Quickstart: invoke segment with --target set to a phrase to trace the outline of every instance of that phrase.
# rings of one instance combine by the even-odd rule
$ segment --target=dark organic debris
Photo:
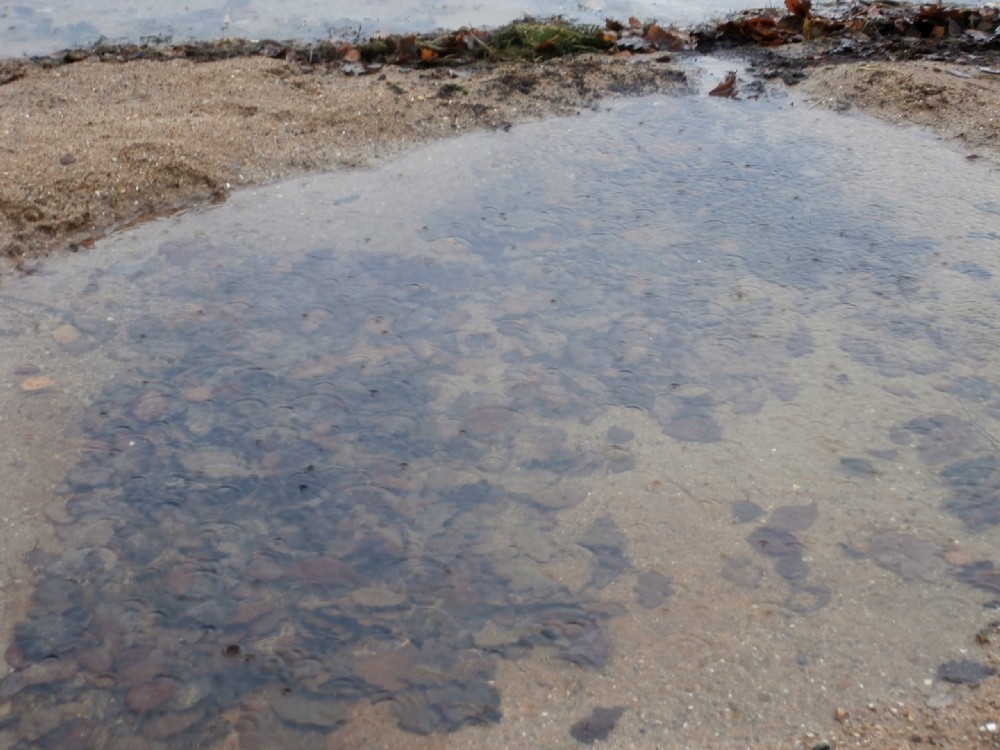
[[[606,432],[606,442],[613,444],[622,444],[630,442],[635,436],[634,432],[628,429],[618,426],[613,426]]]
[[[616,725],[618,720],[627,708],[623,706],[608,707],[595,707],[588,716],[572,725],[570,732],[571,736],[579,742],[589,745],[599,741],[606,740]]]
[[[670,578],[657,571],[642,571],[638,576],[635,592],[640,605],[648,609],[659,607],[674,591]]]
[[[739,523],[748,523],[753,521],[760,517],[764,513],[764,509],[756,503],[749,501],[733,503],[731,510],[734,520]]]
[[[914,580],[939,581],[944,574],[946,565],[942,555],[942,548],[935,542],[919,537],[911,532],[892,530],[882,530],[852,540],[850,544],[845,543],[840,545],[846,554],[856,559],[870,559],[882,568],[892,571],[905,580]]]
[[[459,66],[475,62],[520,59],[543,59],[589,52],[628,54],[634,51],[675,51],[694,48],[694,41],[689,33],[661,27],[657,24],[625,26],[609,20],[605,27],[567,22],[560,18],[538,19],[527,17],[493,29],[464,27],[456,31],[441,31],[430,34],[399,34],[374,36],[365,41],[329,38],[312,42],[234,39],[172,43],[167,40],[144,39],[138,44],[101,41],[90,46],[64,50],[53,55],[33,58],[31,62],[48,67],[72,63],[88,59],[121,63],[137,60],[168,60],[182,58],[200,62],[252,56],[286,60],[304,66],[335,65],[351,76],[375,73],[382,65]],[[24,66],[0,68],[0,86],[24,76]]]
[[[849,54],[863,48],[868,55],[878,53],[922,57],[959,50],[989,49],[996,41],[1000,15],[994,7],[950,7],[942,5],[912,5],[885,0],[847,4],[827,15],[813,13],[810,0],[786,0],[784,12],[775,7],[738,13],[719,23],[702,26],[693,33],[700,51],[706,51],[716,46],[733,46],[756,45],[770,47],[809,40],[815,42],[841,40],[840,52]]]
[[[907,446],[914,444],[921,459],[929,463],[941,463],[954,460],[960,456],[967,453],[970,447],[970,436],[976,436],[975,427],[967,420],[948,414],[937,414],[932,416],[915,418],[892,430],[891,439],[896,445]]]
[[[938,679],[957,684],[976,684],[996,673],[995,669],[981,663],[969,660],[947,662],[940,665],[937,671]]]
[[[416,690],[412,696],[403,695],[394,701],[393,707],[401,728],[414,733],[423,735],[449,731],[466,724],[481,725],[497,723],[501,718],[499,692],[492,686],[480,680],[450,683],[425,690]]]
[[[795,535],[784,529],[771,526],[763,526],[754,530],[748,537],[748,542],[758,551],[766,555],[777,558],[774,564],[774,571],[780,576],[793,583],[803,582],[808,576],[809,567],[802,557],[804,547]]]
[[[673,412],[661,420],[663,434],[683,442],[710,443],[719,442],[722,438],[722,427],[712,414],[715,404],[712,398],[708,396],[681,398]]]
[[[951,496],[944,502],[944,507],[970,527],[975,528],[985,525],[1000,525],[1000,472],[996,472],[1000,465],[1000,461],[994,453],[980,457],[956,462],[943,467],[940,474],[951,489]]]
[[[840,467],[845,473],[860,477],[872,477],[878,474],[873,463],[867,459],[855,457],[842,457],[840,460]]]
[[[804,546],[792,533],[783,529],[767,526],[763,526],[754,530],[748,537],[748,541],[754,549],[769,556],[782,557],[790,555],[800,556]]]
[[[824,584],[797,583],[791,586],[785,601],[785,606],[792,611],[801,614],[811,613],[819,610],[826,606],[832,600],[832,591]]]
[[[621,572],[629,569],[632,565],[627,553],[628,539],[610,516],[606,515],[596,519],[578,543],[592,553],[594,557],[593,576],[595,585],[602,588],[615,579]]]
[[[118,336],[134,361],[134,377],[112,382],[95,400],[81,421],[91,450],[64,476],[65,522],[54,531],[63,543],[55,552],[34,551],[29,559],[37,575],[28,611],[16,622],[4,655],[13,671],[0,682],[0,701],[12,707],[4,725],[40,747],[24,717],[45,710],[52,739],[66,747],[93,734],[88,722],[74,722],[82,691],[104,706],[101,729],[133,747],[215,745],[225,738],[234,706],[254,706],[298,747],[312,746],[305,737],[336,730],[360,700],[385,700],[404,731],[438,734],[499,720],[501,697],[493,682],[499,659],[516,659],[534,650],[584,669],[604,666],[611,650],[605,621],[622,609],[599,601],[600,589],[631,568],[627,537],[609,516],[596,519],[573,548],[582,561],[591,558],[593,582],[572,590],[549,575],[543,565],[558,555],[550,510],[578,500],[558,484],[564,474],[592,472],[605,458],[567,443],[566,433],[545,426],[543,399],[481,404],[476,393],[456,397],[450,414],[434,405],[445,364],[425,362],[420,348],[453,332],[455,326],[427,298],[425,288],[441,281],[443,265],[398,260],[391,266],[321,250],[290,256],[284,273],[236,250],[228,266],[212,274],[189,274],[194,259],[213,248],[165,245],[154,292],[199,300],[205,316],[166,320],[156,307],[138,315]],[[330,316],[330,278],[349,278],[370,288],[396,288],[400,277],[409,279],[406,314],[376,324],[370,360],[316,355],[360,339],[373,308],[346,301]],[[509,489],[468,470],[495,455],[505,460],[529,438],[539,446],[524,463],[553,498]],[[388,325],[416,350],[377,359]],[[79,316],[71,324],[83,335],[105,342],[108,323]],[[645,577],[644,602],[669,595],[668,579]],[[279,333],[290,346],[277,359],[259,345]],[[596,403],[603,386],[595,379],[592,393],[579,387],[571,397]],[[560,383],[553,393],[565,398],[568,386]],[[288,294],[264,294],[277,284]]]
[[[1000,593],[1000,570],[996,569],[992,561],[978,561],[960,567],[956,575],[958,579],[971,585],[995,593]]]
[[[808,505],[780,507],[771,513],[768,524],[757,528],[747,538],[748,543],[757,551],[774,559],[773,571],[789,583],[789,591],[784,605],[792,611],[801,614],[816,611],[827,605],[832,597],[832,592],[825,584],[809,582],[810,567],[803,557],[804,545],[792,531],[804,531],[812,525],[818,514],[818,503],[814,501]],[[737,571],[730,568],[728,577],[732,580]]]
[[[782,506],[771,512],[768,521],[768,526],[790,532],[804,531],[810,528],[818,516],[818,502],[814,500],[806,505]]]

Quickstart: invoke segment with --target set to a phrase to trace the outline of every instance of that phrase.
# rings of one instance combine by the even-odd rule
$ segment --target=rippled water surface
[[[919,135],[778,103],[651,98],[579,117],[431,146],[370,173],[339,173],[237,194],[227,205],[148,225],[0,287],[0,355],[7,366],[0,425],[13,501],[7,530],[28,554],[11,569],[7,663],[14,669],[0,684],[0,745],[17,748],[569,747],[607,737],[607,747],[776,745],[828,727],[834,707],[886,697],[940,696],[939,665],[962,660],[1000,593],[995,557],[1000,531],[1000,328],[997,311],[1000,195],[991,172]]]

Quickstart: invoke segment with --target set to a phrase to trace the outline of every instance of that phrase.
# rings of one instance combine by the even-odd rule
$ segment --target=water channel
[[[991,618],[1000,592],[1000,379],[1000,192],[990,170],[922,134],[813,110],[787,99],[733,102],[701,96],[624,101],[599,112],[424,147],[377,169],[311,177],[235,194],[226,204],[147,224],[0,286],[0,357],[7,364],[0,413],[10,541],[7,576],[10,675],[0,682],[0,745],[13,748],[432,748],[572,747],[607,737],[602,747],[780,747],[829,725],[834,707],[876,699],[948,696],[939,666],[968,660],[971,635]]]

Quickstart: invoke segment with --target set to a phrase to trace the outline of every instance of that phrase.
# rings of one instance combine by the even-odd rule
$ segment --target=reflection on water
[[[679,742],[772,743],[823,719],[862,682],[879,692],[916,691],[977,627],[983,600],[1000,592],[990,553],[1000,524],[995,250],[1000,222],[975,167],[940,149],[933,179],[908,164],[935,148],[915,135],[896,134],[891,154],[867,146],[890,131],[818,113],[777,113],[773,105],[651,99],[602,114],[429,148],[369,175],[338,175],[236,196],[228,206],[124,234],[59,272],[7,285],[4,304],[46,300],[37,326],[57,350],[33,379],[65,362],[60,378],[5,395],[5,412],[77,378],[103,388],[81,416],[85,450],[60,487],[54,540],[30,552],[34,594],[10,636],[0,732],[10,747],[346,747],[366,711],[392,718],[380,732],[453,736],[459,748],[534,718],[539,742],[635,741],[668,733]],[[22,361],[13,331],[3,340],[5,361]],[[510,667],[537,677],[511,681]]]

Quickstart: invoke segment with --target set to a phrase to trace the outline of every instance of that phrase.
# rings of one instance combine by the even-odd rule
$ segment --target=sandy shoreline
[[[683,58],[666,61],[663,55],[591,55],[540,62],[508,62],[479,67],[419,69],[387,66],[373,75],[351,76],[334,67],[307,69],[293,60],[251,56],[211,62],[171,61],[100,62],[94,59],[49,69],[8,60],[0,69],[18,74],[0,86],[0,128],[5,142],[0,154],[0,252],[8,275],[14,269],[29,273],[43,256],[90,247],[95,240],[133,221],[221,199],[233,190],[311,171],[369,166],[418,144],[476,130],[504,130],[522,121],[575,114],[613,96],[691,93]],[[1000,164],[1000,80],[989,57],[975,60],[855,60],[845,63],[810,59],[799,85],[814,105],[842,111],[856,110],[902,125],[925,126],[974,157]],[[944,709],[913,706],[846,707],[836,717],[835,747],[995,747],[997,734],[980,728],[1000,720],[1000,685],[995,677],[976,688],[963,688],[966,699]],[[815,48],[805,44],[781,51],[785,60],[801,60],[815,54]],[[1000,652],[994,643],[983,645],[982,661],[998,663]],[[768,86],[784,85],[767,76]]]
[[[371,165],[417,144],[478,130],[503,130],[523,121],[575,114],[611,97],[692,92],[687,78],[694,56],[695,36],[661,39],[664,48],[683,47],[689,51],[650,50],[640,55],[623,49],[543,60],[496,61],[426,67],[385,64],[369,75],[348,75],[349,63],[309,64],[293,54],[271,57],[260,53],[210,61],[136,59],[97,53],[67,65],[0,59],[0,131],[4,138],[0,157],[0,259],[9,266],[28,270],[37,259],[54,251],[76,250],[113,231],[141,219],[224,198],[232,190],[306,172]],[[758,82],[774,89],[792,81],[816,105],[843,111],[855,109],[895,123],[926,126],[980,158],[1000,161],[1000,76],[990,61],[999,58],[995,49],[906,59],[873,43],[847,57],[837,52],[837,37],[772,47],[710,45],[709,52],[748,57]]]
[[[257,57],[202,63],[180,60],[121,64],[88,61],[49,70],[28,67],[23,77],[4,86],[0,114],[6,147],[0,152],[0,212],[0,255],[21,265],[53,250],[77,248],[133,220],[223,198],[231,190],[309,171],[370,165],[412,145],[476,130],[502,129],[526,120],[577,113],[609,95],[675,92],[685,87],[684,73],[665,63],[632,64],[606,57],[587,57],[543,63],[507,63],[486,68],[420,70],[388,67],[378,75],[348,76],[336,69],[305,71],[294,62]]]

